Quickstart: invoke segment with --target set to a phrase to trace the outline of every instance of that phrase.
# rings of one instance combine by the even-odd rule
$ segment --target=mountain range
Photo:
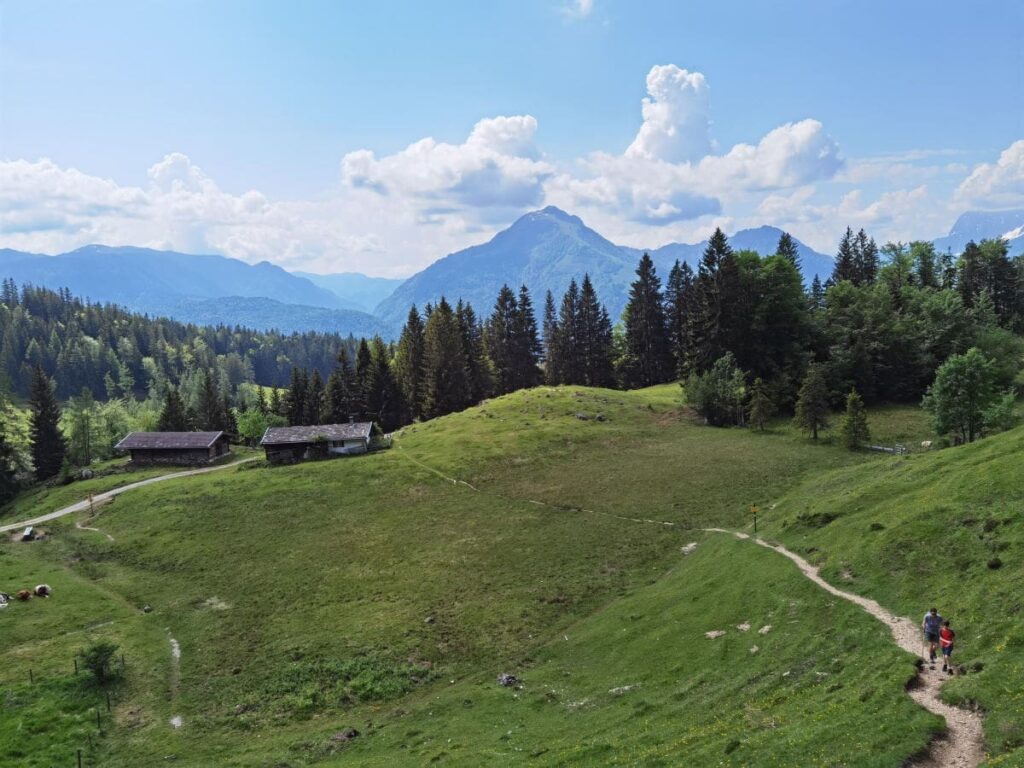
[[[454,302],[460,298],[473,304],[480,315],[487,315],[502,284],[529,286],[538,313],[548,289],[559,299],[571,280],[589,272],[597,291],[614,319],[622,312],[642,249],[617,245],[585,225],[580,218],[551,206],[524,215],[488,241],[445,256],[406,280],[372,277],[352,272],[321,275],[287,271],[267,261],[253,264],[218,255],[195,255],[143,248],[91,245],[53,256],[0,248],[0,276],[55,289],[66,288],[76,295],[96,301],[117,303],[129,309],[201,324],[243,325],[258,329],[274,328],[286,332],[310,330],[394,339],[413,303],[420,308],[444,295]],[[1008,240],[1011,254],[1024,254],[1024,209],[992,212],[970,211],[960,216],[947,235],[934,240],[937,250],[959,253],[968,241],[1001,236]],[[676,259],[696,267],[707,242],[673,243],[649,250],[663,281]],[[729,239],[733,248],[773,254],[782,231],[770,225],[737,231]],[[831,274],[833,258],[797,241],[805,281]]]
[[[468,248],[444,257],[408,279],[376,307],[375,314],[392,327],[400,327],[412,303],[421,308],[428,302],[436,302],[443,293],[452,301],[460,298],[471,303],[481,314],[489,311],[501,286],[506,283],[515,287],[525,284],[530,290],[535,303],[540,303],[549,289],[559,300],[571,281],[588,272],[598,294],[614,319],[618,317],[625,305],[638,260],[645,250],[616,245],[585,225],[580,218],[550,205],[541,210],[526,214],[486,243]],[[662,279],[666,279],[674,260],[685,261],[695,268],[708,242],[689,244],[676,243],[648,250]],[[763,254],[774,253],[782,230],[765,226],[755,229],[742,230],[729,238],[735,249],[751,249]],[[832,271],[832,258],[817,252],[798,241],[802,270],[808,281],[816,274],[826,277]]]

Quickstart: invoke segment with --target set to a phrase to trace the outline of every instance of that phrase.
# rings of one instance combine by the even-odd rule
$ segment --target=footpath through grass
[[[767,517],[768,534],[822,566],[823,575],[843,588],[869,595],[892,609],[917,620],[934,604],[952,622],[958,638],[956,657],[968,673],[945,684],[944,695],[951,703],[980,705],[984,709],[987,746],[992,756],[986,765],[1024,765],[1024,427],[966,446],[823,473],[810,479],[778,500],[777,508]]]
[[[55,597],[9,607],[0,621],[0,685],[22,685],[26,666],[57,682],[68,675],[72,653],[94,639],[109,639],[125,648],[128,672],[96,756],[102,766],[147,766],[174,754],[177,765],[311,765],[331,760],[400,759],[400,709],[421,720],[434,698],[463,686],[487,688],[500,670],[528,669],[531,680],[554,680],[560,638],[580,636],[578,659],[597,692],[644,680],[654,692],[643,743],[655,745],[668,765],[708,735],[710,762],[750,759],[738,732],[751,691],[764,693],[794,725],[792,744],[824,744],[830,729],[811,725],[828,682],[785,710],[789,680],[769,662],[827,672],[833,657],[867,690],[874,654],[905,665],[873,639],[871,622],[806,591],[806,623],[793,618],[794,643],[761,656],[727,642],[705,646],[701,632],[675,646],[667,634],[659,652],[642,638],[657,631],[658,613],[684,609],[671,601],[681,594],[699,606],[674,618],[681,632],[705,614],[730,623],[739,583],[755,617],[779,610],[800,580],[796,572],[761,595],[761,567],[774,556],[728,542],[716,558],[700,554],[699,590],[687,590],[685,562],[669,587],[659,588],[666,570],[677,566],[687,529],[744,524],[750,503],[763,504],[808,475],[879,459],[818,445],[783,430],[768,434],[706,428],[679,408],[680,389],[668,386],[630,393],[579,388],[543,388],[499,398],[483,406],[407,429],[390,451],[342,460],[275,468],[254,466],[159,484],[125,494],[101,510],[95,532],[76,530],[72,518],[55,521],[49,542],[0,544],[0,588],[50,582]],[[731,653],[709,673],[707,699],[730,723],[724,743],[705,721],[705,687],[668,689],[683,679],[665,669],[705,670],[706,653]],[[933,722],[911,709],[893,720],[883,745],[886,755],[910,754]],[[610,720],[585,713],[565,723],[598,763]],[[690,722],[691,741],[678,742],[676,723],[654,712],[677,693],[678,703],[701,713]],[[617,656],[630,627],[600,623],[617,612],[639,616],[637,645]],[[559,741],[552,726],[550,751],[538,764],[569,762],[577,745]],[[452,760],[470,765],[488,759],[491,748],[474,756],[469,740]],[[0,730],[0,756],[17,747],[17,730]],[[330,737],[348,725],[364,733],[350,744]],[[616,758],[628,762],[642,744],[627,738]],[[834,611],[855,641],[827,630]],[[905,707],[878,684],[880,707]],[[846,738],[866,726],[852,706]],[[750,657],[765,687],[734,661]],[[4,713],[23,723],[28,710],[15,702]],[[180,673],[172,666],[170,638],[181,645]],[[625,522],[614,515],[671,522],[674,526]],[[470,706],[454,725],[472,731]],[[898,666],[890,681],[895,691],[907,676]],[[437,473],[469,482],[480,491],[442,480]],[[836,702],[849,694],[844,684],[829,693]]]

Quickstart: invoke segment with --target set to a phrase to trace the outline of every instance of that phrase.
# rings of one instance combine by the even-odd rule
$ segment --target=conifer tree
[[[206,370],[203,377],[197,404],[197,410],[198,426],[200,430],[217,431],[222,430],[223,412],[223,404],[214,377],[210,371]]]
[[[720,228],[716,228],[703,253],[696,281],[694,309],[696,316],[692,325],[691,341],[692,371],[705,371],[717,360],[736,346],[739,334],[745,331],[735,312],[740,298],[740,281],[739,268],[728,240]]]
[[[693,366],[693,357],[694,325],[698,318],[695,276],[688,263],[676,260],[670,273],[665,292],[665,311],[668,329],[668,338],[677,376],[686,377]]]
[[[259,384],[257,391],[257,396],[256,409],[262,416],[266,416],[269,410],[264,387]]]
[[[329,376],[326,391],[326,400],[327,420],[331,423],[347,423],[357,410],[357,383],[354,370],[351,365],[346,348],[342,346],[337,355],[337,366]]]
[[[276,386],[272,388],[269,403],[269,409],[272,414],[282,417],[286,415],[284,405],[280,394],[280,390]]]
[[[754,382],[751,388],[748,407],[749,423],[756,429],[760,431],[764,430],[769,420],[776,412],[775,405],[763,380],[759,376]]]
[[[379,336],[375,336],[371,345],[371,363],[367,379],[367,407],[369,415],[384,432],[390,432],[401,425],[405,408],[400,390],[391,372],[389,349]]]
[[[185,406],[177,389],[172,387],[167,390],[163,407],[158,419],[157,430],[163,432],[190,431],[190,426]]]
[[[518,300],[509,285],[503,285],[496,300],[493,312],[486,324],[485,337],[486,352],[493,366],[495,377],[495,388],[499,395],[513,391],[520,379],[520,373],[517,369],[522,362],[520,355],[518,334],[521,332]]]
[[[859,286],[872,285],[877,279],[880,266],[879,250],[873,238],[869,238],[864,230],[860,228],[854,241],[854,284]]]
[[[465,304],[460,300],[456,308],[456,318],[459,328],[465,362],[468,387],[467,406],[481,401],[490,394],[493,384],[489,362],[484,346],[484,331],[478,320],[471,304]]]
[[[856,390],[851,390],[846,399],[846,410],[840,421],[839,429],[844,445],[850,450],[857,450],[866,444],[870,439],[870,434],[867,416],[863,400]]]
[[[555,303],[552,293],[549,289],[546,294],[543,318],[544,366],[544,379],[547,384],[558,384],[559,380],[557,356],[557,349],[559,329]]]
[[[32,461],[37,479],[44,480],[57,475],[63,466],[67,448],[65,439],[59,428],[61,412],[53,390],[53,383],[38,364],[34,369],[30,397],[30,432]]]
[[[423,368],[424,336],[423,321],[414,304],[410,309],[406,323],[402,330],[396,352],[393,369],[394,377],[401,391],[408,410],[408,420],[421,417]]]
[[[296,366],[292,370],[286,401],[284,407],[286,417],[290,426],[300,426],[304,424],[307,411],[305,402],[308,389],[308,383],[306,371]]]
[[[832,274],[828,281],[828,285],[833,285],[845,280],[856,283],[858,278],[854,240],[854,236],[851,228],[848,226],[841,240],[834,263]]]
[[[423,411],[425,418],[432,418],[456,411],[464,407],[468,399],[469,386],[459,327],[455,314],[443,296],[431,313],[425,325]]]
[[[636,270],[637,278],[631,285],[629,300],[624,311],[625,339],[627,361],[624,371],[627,386],[636,387],[648,386],[666,381],[672,374],[672,370],[661,291],[661,284],[650,256],[644,253]]]
[[[825,290],[818,275],[815,273],[808,296],[808,303],[809,309],[813,312],[817,312],[825,308]]]
[[[367,392],[369,371],[372,364],[372,354],[368,343],[366,339],[362,338],[357,348],[355,370],[358,398],[357,402],[359,412],[365,412],[367,408]]]
[[[580,364],[580,380],[576,382],[589,386],[609,386],[613,379],[612,342],[612,329],[610,319],[606,310],[600,303],[588,274],[584,274],[577,307],[578,315],[576,324],[578,332],[578,357]]]
[[[557,383],[564,384],[579,384],[582,378],[582,362],[580,355],[579,303],[580,299],[578,285],[573,278],[562,300],[559,314],[557,342],[554,348],[556,355],[554,369],[558,376]]]
[[[540,383],[541,372],[538,366],[543,354],[543,347],[539,338],[537,324],[532,302],[526,285],[522,285],[519,292],[516,316],[514,354],[517,365],[515,385],[516,389],[533,387]]]
[[[325,389],[322,377],[318,369],[314,368],[309,376],[304,404],[304,410],[303,423],[307,425],[315,425],[322,424],[326,406]]]
[[[812,439],[817,440],[819,431],[828,427],[829,403],[829,393],[822,366],[818,364],[811,364],[808,369],[798,395],[794,420],[795,425],[811,434]]]
[[[800,265],[800,259],[798,247],[796,242],[788,232],[783,232],[778,242],[776,250],[776,254],[787,258],[799,271]]]

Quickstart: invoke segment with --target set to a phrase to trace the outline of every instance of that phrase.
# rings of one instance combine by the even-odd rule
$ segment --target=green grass
[[[580,388],[538,388],[404,430],[391,451],[340,460],[273,468],[259,465],[150,486],[122,496],[100,512],[96,532],[75,530],[72,518],[55,521],[49,542],[0,545],[0,588],[43,581],[55,586],[54,598],[9,607],[0,628],[0,684],[21,685],[28,664],[46,681],[63,679],[75,650],[102,636],[124,647],[129,669],[96,759],[104,766],[148,765],[175,754],[177,765],[308,765],[334,761],[418,763],[445,751],[450,762],[474,766],[525,745],[499,740],[493,723],[528,723],[537,764],[636,763],[642,754],[671,765],[692,752],[704,764],[755,764],[766,749],[782,762],[824,749],[829,740],[898,761],[922,746],[935,721],[911,706],[900,691],[911,669],[871,619],[818,593],[780,557],[731,540],[711,540],[680,564],[679,548],[703,525],[743,525],[751,502],[765,506],[808,477],[884,465],[888,458],[816,444],[785,428],[762,433],[706,428],[681,407],[678,385],[628,393]],[[702,636],[708,620],[723,624],[785,613],[795,598],[798,604],[754,656],[731,635],[713,643]],[[82,497],[55,497],[86,486],[80,483],[16,505],[37,515]],[[524,705],[492,680],[500,670],[520,670],[529,682]],[[348,725],[365,733],[348,747],[329,737]],[[183,649],[179,680],[169,661],[171,635]],[[564,692],[561,703],[536,703],[545,685]],[[905,432],[904,411],[875,419]],[[606,691],[635,682],[643,687],[613,701]],[[569,711],[564,703],[590,697],[602,703]],[[434,739],[438,731],[462,745],[451,750]],[[185,728],[170,729],[171,715],[184,716]],[[14,739],[0,731],[0,757]]]
[[[911,659],[891,646],[886,628],[849,604],[831,599],[803,578],[789,562],[753,544],[713,535],[660,579],[634,591],[565,631],[512,670],[524,680],[521,691],[497,686],[494,669],[449,687],[384,720],[335,763],[371,766],[441,764],[642,765],[700,765],[835,765],[838,754],[861,766],[893,766],[924,747],[939,721],[913,706],[902,686],[915,673]],[[310,745],[314,753],[329,742],[324,734]],[[709,640],[706,631],[726,631],[725,636]]]
[[[1024,462],[1024,427],[967,446],[824,473],[782,496],[768,519],[770,534],[822,565],[825,578],[875,598],[894,610],[915,619],[935,604],[958,632],[958,658],[970,672],[944,686],[944,695],[952,703],[977,702],[984,709],[987,746],[994,756],[988,765],[1024,764]]]

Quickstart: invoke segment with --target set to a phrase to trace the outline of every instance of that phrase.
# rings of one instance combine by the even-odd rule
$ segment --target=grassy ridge
[[[770,534],[823,566],[823,575],[846,588],[868,594],[899,612],[916,618],[934,604],[954,623],[959,642],[958,656],[971,672],[946,684],[943,694],[954,703],[978,702],[986,711],[986,742],[994,756],[989,765],[1024,765],[1024,461],[1024,429],[1019,428],[974,444],[915,457],[885,459],[881,464],[846,468],[812,478],[781,498],[770,519]]]

